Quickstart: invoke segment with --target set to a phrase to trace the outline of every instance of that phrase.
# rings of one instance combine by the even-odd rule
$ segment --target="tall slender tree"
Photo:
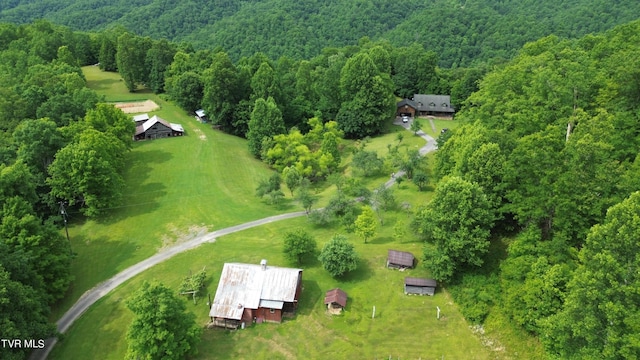
[[[263,146],[263,142],[270,139],[275,135],[285,133],[285,129],[282,115],[273,98],[269,97],[267,100],[260,98],[256,100],[249,124],[249,129],[247,136],[249,149],[252,154],[257,157],[262,156]]]

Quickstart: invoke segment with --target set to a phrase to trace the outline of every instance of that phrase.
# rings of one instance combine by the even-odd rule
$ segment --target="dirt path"
[[[195,248],[204,243],[215,242],[217,237],[230,234],[258,226],[305,215],[305,211],[298,211],[269,217],[210,232],[181,243],[168,247],[156,254],[126,269],[84,293],[78,300],[56,323],[58,332],[65,333],[74,322],[91,306],[100,299],[128,280],[148,269],[182,252]],[[57,342],[57,338],[46,339],[45,348],[33,350],[29,358],[31,360],[45,360]],[[423,155],[436,149],[435,139],[421,131],[417,133],[428,143],[418,151]],[[395,181],[395,177],[405,175],[401,170],[393,178],[386,182],[385,186],[390,187]],[[401,122],[395,122],[394,124],[401,126],[410,131],[409,125]]]

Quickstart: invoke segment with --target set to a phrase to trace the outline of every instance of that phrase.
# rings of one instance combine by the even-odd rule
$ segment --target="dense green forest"
[[[478,269],[475,263],[464,262],[453,274],[453,293],[469,319],[482,322],[492,306],[498,307],[516,323],[540,339],[550,354],[565,359],[630,359],[640,357],[640,348],[637,338],[640,328],[639,309],[640,235],[640,71],[639,62],[640,22],[636,21],[600,35],[591,35],[570,42],[552,35],[527,44],[513,60],[489,73],[480,81],[478,90],[467,99],[468,106],[457,115],[465,124],[440,141],[441,147],[436,156],[435,175],[445,183],[459,178],[480,186],[494,213],[491,242],[505,241],[508,247],[499,264]],[[443,257],[457,254],[451,243],[440,244],[430,230],[429,218],[418,216],[414,224],[436,248],[424,256],[428,266],[443,261]],[[494,263],[499,252],[486,255],[486,263]],[[431,203],[422,212],[432,211]]]
[[[518,326],[540,339],[551,357],[609,359],[640,357],[639,290],[640,164],[640,20],[601,33],[570,40],[552,34],[524,45],[513,59],[469,68],[442,69],[437,66],[440,54],[418,42],[396,46],[390,41],[363,38],[346,46],[326,48],[307,60],[284,56],[270,57],[261,51],[236,59],[224,48],[196,50],[190,46],[133,34],[120,27],[97,33],[80,33],[41,20],[27,25],[0,24],[0,271],[0,320],[5,338],[44,338],[54,333],[47,317],[49,306],[63,296],[71,281],[69,266],[73,254],[61,232],[61,206],[67,206],[87,217],[96,217],[120,201],[124,160],[131,145],[132,121],[87,88],[80,66],[99,62],[103,71],[119,71],[131,92],[143,85],[170,98],[190,113],[202,106],[223,131],[248,138],[249,151],[280,172],[294,172],[316,182],[337,173],[341,159],[337,144],[342,136],[358,139],[380,133],[395,111],[395,98],[422,92],[450,93],[461,107],[457,117],[464,125],[441,136],[432,174],[438,183],[433,201],[414,212],[411,227],[426,242],[423,262],[438,280],[444,280],[469,321],[482,323],[491,311],[501,311]],[[22,351],[0,349],[1,358],[23,358]],[[444,209],[461,221],[440,216]]]
[[[197,49],[223,47],[234,61],[260,51],[275,59],[282,55],[297,59],[315,57],[325,48],[352,45],[365,36],[373,40],[387,39],[397,47],[416,42],[426,49],[438,53],[440,67],[467,66],[484,62],[497,57],[505,59],[510,58],[527,42],[552,34],[569,38],[575,38],[591,33],[601,32],[623,23],[636,19],[640,11],[640,3],[634,0],[568,0],[508,1],[486,0],[437,0],[433,1],[345,0],[256,0],[240,1],[218,0],[141,0],[104,2],[100,0],[7,0],[0,4],[0,20],[20,24],[43,18],[83,31],[102,30],[119,24],[134,33],[158,39],[163,38],[176,42],[187,41]]]

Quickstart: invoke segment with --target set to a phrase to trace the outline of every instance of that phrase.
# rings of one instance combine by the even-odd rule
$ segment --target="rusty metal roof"
[[[346,307],[347,299],[347,293],[342,290],[338,288],[336,288],[326,292],[326,293],[324,301],[325,306],[327,304],[334,303],[339,304],[342,308]]]
[[[424,278],[405,277],[405,285],[413,286],[428,287],[435,287],[438,285],[437,284],[436,280]]]
[[[240,320],[245,308],[258,309],[262,300],[263,304],[272,304],[276,302],[294,302],[298,283],[302,269],[286,268],[253,264],[233,263],[225,263],[222,272],[209,316]]]
[[[406,252],[394,250],[388,250],[388,261],[389,263],[406,267],[413,267],[415,258],[413,254],[409,252]]]

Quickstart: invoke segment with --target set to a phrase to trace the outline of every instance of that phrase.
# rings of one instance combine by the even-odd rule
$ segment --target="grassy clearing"
[[[98,66],[87,66],[82,68],[84,74],[87,81],[87,86],[95,91],[100,95],[105,96],[106,101],[113,102],[143,100],[150,99],[156,101],[158,103],[159,96],[155,95],[151,90],[141,88],[137,91],[133,93],[129,92],[124,82],[119,74],[114,72],[105,72],[100,70]]]
[[[284,206],[276,209],[256,200],[253,194],[257,179],[270,173],[268,169],[249,155],[243,140],[217,132],[196,122],[179,108],[148,92],[128,93],[116,73],[101,73],[96,67],[84,68],[90,85],[109,101],[155,100],[162,108],[153,113],[173,122],[182,122],[189,136],[136,143],[130,155],[125,205],[111,211],[101,221],[85,221],[76,215],[70,230],[73,249],[79,254],[72,265],[76,280],[65,301],[59,305],[54,316],[58,316],[86,290],[128,266],[151,255],[163,246],[195,235],[199,232],[236,224],[281,212],[297,210],[288,198]],[[405,276],[427,276],[426,271],[420,268],[406,272],[388,270],[383,266],[388,248],[410,251],[419,257],[423,245],[410,236],[399,244],[392,239],[393,227],[397,221],[410,222],[406,212],[385,213],[385,225],[367,245],[353,235],[349,235],[362,259],[357,271],[340,280],[332,279],[314,259],[304,266],[304,288],[297,317],[279,325],[265,324],[250,327],[243,331],[205,330],[197,359],[257,358],[262,359],[322,358],[331,356],[341,358],[422,358],[504,359],[512,357],[510,351],[495,351],[482,344],[483,337],[473,334],[445,289],[440,289],[435,297],[404,296],[401,283]],[[257,263],[264,257],[273,265],[294,266],[285,262],[281,252],[283,233],[299,226],[311,230],[321,245],[341,228],[312,228],[303,217],[263,226],[220,238],[216,242],[179,255],[143,273],[112,292],[92,307],[76,322],[50,355],[51,359],[97,358],[106,359],[122,359],[126,351],[126,330],[132,318],[124,302],[143,280],[158,280],[177,290],[183,277],[206,266],[209,274],[206,292],[213,296],[224,261]],[[322,302],[324,291],[337,286],[348,292],[350,301],[345,314],[333,317],[326,315]],[[397,198],[418,207],[430,198],[431,192],[418,193],[414,185],[406,183],[395,189]],[[396,142],[396,132],[405,130],[393,127],[394,131],[372,140],[367,146],[385,156],[387,143]],[[189,301],[187,306],[203,325],[209,320],[205,294],[196,305]],[[422,146],[423,140],[405,131],[403,145],[405,149]],[[335,190],[334,186],[321,185],[317,190],[321,205]],[[517,333],[506,333],[510,340],[504,344],[526,352],[526,344],[518,343]],[[365,181],[371,188],[387,180],[385,174]],[[435,319],[435,306],[442,308],[442,320]],[[376,318],[371,320],[371,309],[376,305]],[[444,127],[453,127],[450,121]]]
[[[350,233],[349,238],[354,244],[361,260],[357,271],[339,280],[333,279],[321,268],[321,264],[313,259],[304,265],[303,282],[304,287],[297,316],[278,325],[266,324],[252,326],[242,331],[205,330],[197,359],[272,359],[323,358],[331,356],[342,358],[430,358],[481,359],[500,358],[502,353],[489,351],[473,333],[446,291],[440,289],[434,297],[406,296],[401,292],[404,276],[427,276],[423,268],[401,272],[384,268],[388,248],[410,251],[420,255],[422,245],[410,237],[398,244],[392,240],[392,226],[403,213],[387,214],[387,225],[367,245]],[[223,262],[240,262],[257,263],[264,257],[273,265],[296,266],[285,262],[281,252],[283,231],[306,226],[316,237],[321,247],[339,228],[311,228],[304,217],[272,224],[219,238],[216,242],[180,255],[147,271],[116,290],[89,310],[70,330],[65,340],[58,344],[50,359],[87,358],[121,359],[126,351],[125,333],[132,316],[123,303],[143,280],[159,280],[177,290],[183,276],[206,266],[209,274],[207,292],[214,295]],[[325,291],[337,286],[349,293],[349,302],[345,313],[339,316],[326,315],[322,302]],[[204,325],[209,319],[206,294],[196,305],[188,301],[188,309],[196,314],[199,322]],[[442,319],[436,320],[436,305],[442,309]],[[376,319],[371,319],[372,308],[376,305]]]
[[[236,137],[224,134],[196,121],[174,105],[156,97],[156,101],[163,107],[154,113],[170,121],[181,123],[187,132],[187,136],[150,141],[137,142],[128,156],[125,178],[127,185],[122,206],[108,211],[106,215],[97,220],[86,220],[76,213],[71,213],[71,225],[69,229],[73,251],[78,253],[71,266],[75,279],[65,299],[54,309],[53,318],[57,318],[87,290],[129,266],[150,256],[166,245],[195,236],[199,232],[213,230],[283,212],[294,210],[293,205],[285,205],[277,209],[257,200],[254,195],[255,187],[259,178],[268,177],[271,171],[248,153],[245,141]]]

